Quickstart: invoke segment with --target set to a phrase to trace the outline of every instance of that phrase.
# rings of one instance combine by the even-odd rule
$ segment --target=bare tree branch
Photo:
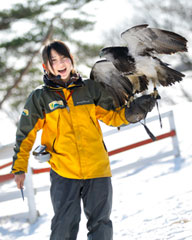
[[[39,53],[41,49],[41,47],[45,45],[49,40],[52,37],[53,33],[53,22],[55,19],[54,17],[51,21],[51,22],[46,35],[42,42],[41,43],[40,47],[35,51],[34,52],[31,58],[28,62],[26,66],[22,72],[21,73],[19,77],[15,80],[13,85],[10,87],[9,88],[6,93],[2,100],[0,102],[0,109],[1,109],[3,104],[11,95],[13,89],[18,86],[18,85],[22,80],[22,79],[29,71],[34,59]]]

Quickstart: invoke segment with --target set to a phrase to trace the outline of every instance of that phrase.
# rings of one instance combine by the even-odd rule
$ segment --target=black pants
[[[112,222],[109,218],[110,216],[112,204],[112,194],[111,177],[99,178],[84,180],[68,179],[60,176],[51,169],[50,177],[51,175],[51,198],[55,214],[52,220],[51,231],[52,229],[50,240],[75,240],[78,232],[81,212],[80,201],[83,200],[84,211],[87,218],[88,240],[112,240],[113,238]]]

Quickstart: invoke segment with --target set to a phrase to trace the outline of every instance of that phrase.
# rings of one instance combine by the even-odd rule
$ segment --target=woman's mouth
[[[60,73],[63,74],[65,74],[65,73],[67,69],[65,68],[57,71]]]

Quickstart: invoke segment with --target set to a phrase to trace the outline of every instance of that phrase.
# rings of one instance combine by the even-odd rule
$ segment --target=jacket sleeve
[[[31,93],[31,94],[28,98],[24,107],[24,109],[21,115],[19,123],[16,134],[16,143],[14,148],[14,152],[12,168],[12,173],[25,172],[27,172],[28,161],[31,149],[32,149],[34,142],[36,138],[37,131],[41,129],[44,123],[44,114],[43,105],[41,102],[40,90],[38,89]]]
[[[129,124],[130,123],[126,120],[125,113],[125,108],[115,108],[114,102],[112,97],[103,85],[92,80],[89,80],[93,83],[91,83],[92,87],[91,88],[92,94],[94,94],[94,99],[96,107],[96,115],[97,119],[101,120],[101,121],[110,126],[118,127],[120,126]]]

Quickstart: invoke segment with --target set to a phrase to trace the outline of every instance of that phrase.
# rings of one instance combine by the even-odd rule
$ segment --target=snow
[[[192,168],[192,148],[191,135],[192,129],[191,124],[192,113],[191,111],[192,103],[188,102],[164,109],[163,110],[167,111],[171,108],[174,112],[175,121],[181,156],[177,158],[171,157],[165,158],[125,172],[112,178],[113,188],[113,208],[111,218],[113,222],[114,230],[114,240],[125,240],[130,239],[141,240],[173,240],[192,239],[192,210],[191,206],[192,194],[191,176]],[[27,213],[28,209],[26,197],[24,203],[21,197],[17,199],[0,203],[1,207],[0,228],[0,240],[9,240],[14,239],[23,240],[27,238],[28,240],[37,239],[49,239],[51,219],[53,214],[49,193],[50,182],[48,173],[33,175],[33,180],[34,188],[39,190],[35,196],[36,204],[39,215],[38,219],[34,224],[30,224],[27,220]],[[161,141],[116,155],[110,158],[112,168],[135,161],[147,156],[154,155],[166,150],[170,142],[166,140]],[[146,132],[142,129],[139,137],[137,127],[132,130],[124,131],[106,138],[106,145],[110,149],[117,145],[121,146],[128,144],[131,140],[136,141],[147,138]],[[3,193],[17,191],[14,181],[10,181],[0,185],[1,194]],[[78,240],[86,239],[86,219],[83,213],[78,236]],[[163,120],[163,129],[160,129],[158,121],[155,121],[155,127],[148,125],[155,135],[168,130],[167,124]],[[33,158],[30,161],[35,168],[48,167],[47,163],[39,164]],[[112,128],[102,126],[103,131],[111,130]],[[131,131],[136,133],[134,138]],[[155,109],[153,114],[156,114]],[[120,133],[120,138],[117,137]]]
[[[115,235],[114,239],[187,239],[187,237],[192,236],[191,226],[192,228],[191,219],[191,208],[190,208],[192,192],[188,177],[191,175],[191,167],[183,167],[183,169],[179,171],[175,171],[172,163],[168,162],[164,162],[164,164],[156,164],[132,176],[123,178],[115,183],[116,194],[115,201],[117,207],[113,212],[113,217],[116,223],[114,226]],[[128,180],[129,177],[129,181],[125,181],[124,179]],[[123,192],[122,189],[126,189]],[[122,238],[126,236],[128,238]]]

